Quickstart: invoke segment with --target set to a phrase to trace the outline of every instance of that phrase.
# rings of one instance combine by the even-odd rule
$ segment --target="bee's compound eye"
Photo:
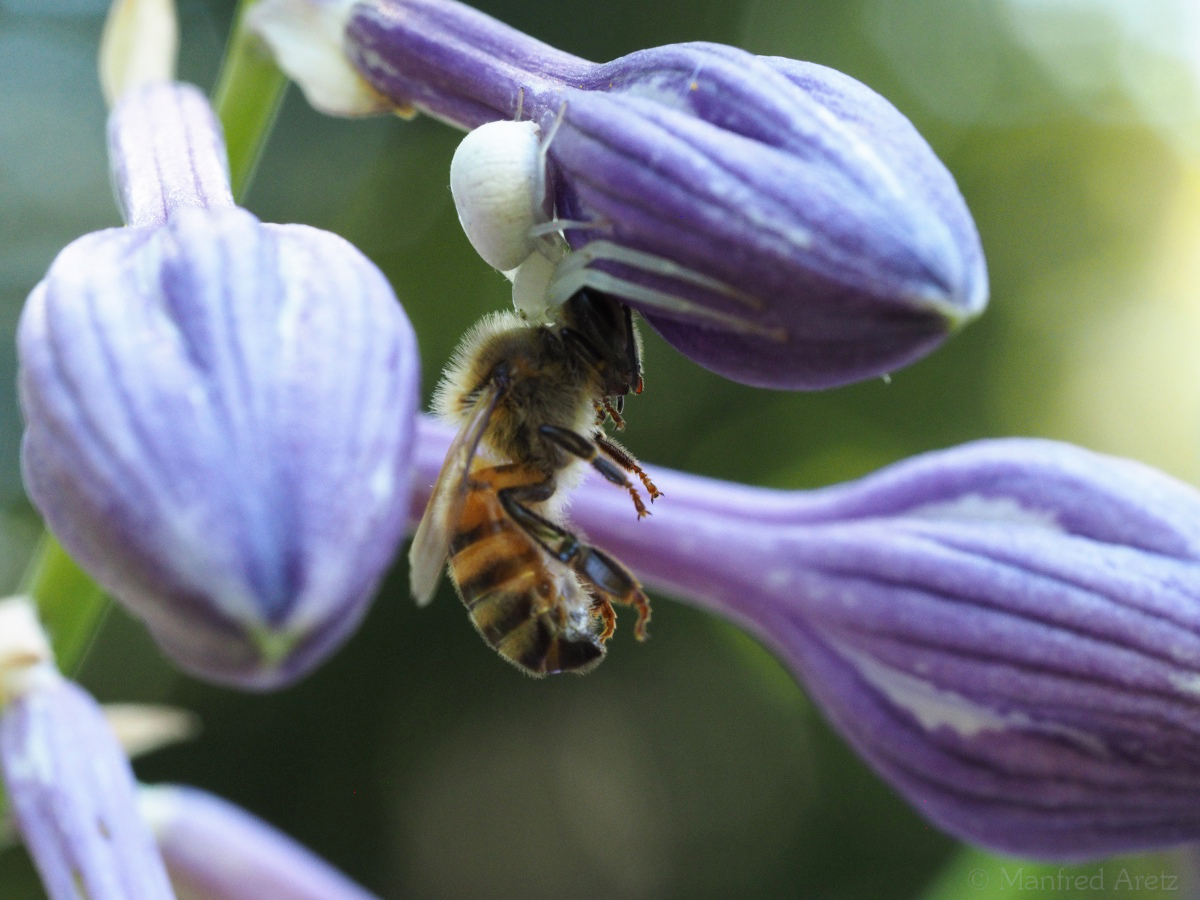
[[[539,150],[540,130],[534,122],[496,121],[479,126],[462,140],[453,157],[450,172],[451,189],[460,222],[471,244],[485,261],[501,272],[515,269],[530,256],[536,246],[531,232],[542,216],[540,191],[544,182],[539,171],[542,160]]]

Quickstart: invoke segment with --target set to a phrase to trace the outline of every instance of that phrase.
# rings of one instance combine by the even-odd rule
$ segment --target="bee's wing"
[[[493,383],[489,383],[481,391],[470,417],[451,443],[424,514],[415,534],[409,553],[411,589],[418,605],[423,606],[432,601],[465,501],[471,464],[502,391]]]

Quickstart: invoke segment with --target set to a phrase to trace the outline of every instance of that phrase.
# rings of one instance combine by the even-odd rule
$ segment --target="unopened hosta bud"
[[[21,461],[29,494],[64,547],[104,588],[147,624],[164,650],[189,671],[217,681],[263,689],[290,682],[330,654],[355,628],[404,528],[419,372],[414,335],[384,276],[352,246],[335,235],[304,226],[264,224],[232,202],[219,127],[199,91],[166,83],[129,92],[111,114],[109,136],[114,181],[128,226],[85,236],[64,249],[28,300],[19,328],[20,388],[26,427]]]
[[[135,804],[135,782],[125,755],[97,703],[85,691],[63,677],[55,667],[30,600],[18,597],[0,600],[0,775],[16,827],[40,874],[50,900],[169,900],[174,897],[157,847]]]
[[[563,53],[452,0],[262,0],[249,18],[314,103],[329,112],[358,115],[371,107],[338,99],[348,66],[359,73],[362,96],[388,98],[396,108],[414,107],[467,130],[502,120],[535,126],[540,143],[535,159],[492,166],[500,154],[530,151],[507,143],[480,157],[491,167],[473,172],[476,194],[455,199],[472,242],[494,266],[505,269],[515,256],[488,252],[496,246],[518,251],[532,236],[556,266],[542,291],[551,306],[585,285],[619,297],[640,311],[673,345],[704,366],[744,383],[783,388],[821,388],[885,373],[925,354],[958,326],[982,312],[987,296],[986,268],[976,228],[951,176],[908,121],[870,88],[823,66],[757,56],[719,44],[680,44],[640,51],[601,66]],[[528,188],[510,207],[495,208],[517,183]],[[528,210],[534,210],[533,235],[519,233]]]
[[[811,492],[766,490],[650,468],[651,477],[670,501],[656,505],[653,516],[634,524],[627,495],[597,478],[582,484],[571,505],[571,519],[588,538],[629,565],[648,585],[722,615],[754,633],[789,666],[857,751],[923,814],[954,835],[996,850],[1030,857],[1081,859],[1200,841],[1200,497],[1194,489],[1138,464],[1047,441],[998,439],[919,456],[853,483]],[[418,485],[428,490],[450,437],[441,425],[425,425],[417,459]],[[414,496],[414,519],[423,500]]]

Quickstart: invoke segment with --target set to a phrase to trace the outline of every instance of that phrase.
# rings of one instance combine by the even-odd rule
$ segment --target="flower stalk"
[[[240,200],[245,196],[283,100],[287,80],[257,37],[249,32],[245,25],[246,13],[255,0],[240,0],[213,97],[214,107],[223,128],[229,164],[231,188],[234,197]]]
[[[43,533],[23,582],[22,592],[33,600],[53,639],[53,655],[62,671],[70,677],[78,672],[108,610],[108,602],[102,588],[76,564],[51,534]]]

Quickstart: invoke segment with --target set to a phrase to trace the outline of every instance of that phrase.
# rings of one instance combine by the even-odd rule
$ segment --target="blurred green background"
[[[656,599],[653,641],[638,647],[623,627],[604,666],[584,679],[525,680],[481,643],[448,587],[430,609],[418,611],[406,597],[406,567],[398,561],[359,634],[312,678],[278,695],[244,696],[178,675],[133,621],[114,610],[82,676],[102,701],[168,702],[198,712],[205,730],[198,739],[139,760],[141,779],[189,782],[223,795],[282,827],[382,896],[417,898],[766,898],[1182,896],[1195,887],[1190,860],[1177,853],[1060,870],[1089,877],[1082,890],[1045,867],[966,850],[926,823],[850,754],[771,657],[731,628],[667,598]],[[989,435],[1041,435],[1139,459],[1200,482],[1200,5],[1188,0],[662,0],[651,10],[636,0],[489,0],[478,7],[562,48],[599,61],[655,44],[700,39],[824,63],[853,75],[885,95],[914,121],[955,175],[981,230],[991,272],[992,308],[936,354],[890,378],[819,394],[782,394],[740,387],[701,370],[647,333],[647,392],[629,403],[624,440],[642,460],[755,484],[803,488],[853,478],[911,454]],[[119,224],[106,173],[103,112],[93,61],[105,4],[99,0],[0,0],[0,384],[0,591],[14,589],[39,525],[20,492],[12,336],[22,302],[60,247],[86,231]],[[472,253],[456,222],[446,171],[459,134],[431,120],[334,120],[316,115],[292,89],[245,205],[265,220],[306,222],[347,236],[388,273],[420,336],[426,396],[462,331],[482,313],[508,303],[508,285]],[[181,2],[183,79],[211,88],[233,9],[229,0]],[[40,896],[22,850],[0,852],[0,897]],[[1179,873],[1178,891],[1144,876]]]

